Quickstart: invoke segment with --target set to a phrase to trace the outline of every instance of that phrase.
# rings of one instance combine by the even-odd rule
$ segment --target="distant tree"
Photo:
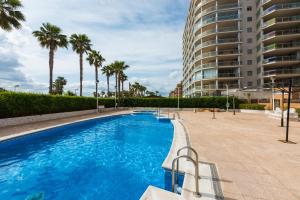
[[[6,31],[11,31],[14,27],[15,29],[19,29],[22,27],[21,22],[26,20],[25,19],[25,18],[21,11],[17,10],[22,7],[22,4],[20,0],[0,0],[0,28]]]
[[[105,60],[100,53],[101,52],[98,52],[94,50],[92,50],[89,54],[87,60],[92,67],[92,64],[95,68],[95,79],[96,87],[95,94],[98,94],[98,85],[99,81],[98,74],[98,70],[102,65]]]
[[[65,96],[77,96],[75,93],[69,90],[65,93]]]
[[[63,93],[63,89],[66,84],[67,84],[67,80],[63,77],[57,77],[57,78],[53,84],[53,93],[55,94],[62,95]]]
[[[107,80],[107,95],[110,96],[110,86],[109,88],[110,82],[110,78],[114,73],[113,69],[112,69],[111,65],[106,65],[108,66],[104,66],[102,69],[102,74],[106,76]]]
[[[49,69],[50,73],[49,78],[49,94],[52,94],[53,85],[53,76],[54,58],[54,54],[56,50],[60,47],[67,48],[68,44],[67,36],[60,33],[62,32],[60,28],[56,26],[49,23],[44,23],[40,29],[39,31],[34,31],[33,34],[37,39],[42,47],[45,48],[49,49]]]
[[[3,88],[0,87],[0,92],[6,92],[7,90]]]
[[[72,34],[70,38],[70,42],[72,45],[72,50],[78,54],[79,54],[80,73],[80,96],[82,96],[82,92],[83,72],[83,54],[87,54],[91,49],[92,43],[91,45],[91,41],[86,34]]]

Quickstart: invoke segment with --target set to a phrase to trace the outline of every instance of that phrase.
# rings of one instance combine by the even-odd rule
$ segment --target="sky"
[[[69,36],[74,33],[81,34],[87,34],[92,41],[92,48],[101,52],[106,61],[103,65],[107,65],[116,60],[125,61],[130,67],[126,72],[131,83],[136,81],[144,85],[151,91],[160,91],[162,95],[167,95],[182,78],[182,36],[188,8],[189,0],[66,0],[22,0],[23,6],[22,11],[26,17],[22,29],[9,32],[0,31],[0,86],[10,90],[14,90],[14,85],[21,85],[16,90],[36,92],[47,92],[49,76],[48,57],[49,51],[40,47],[36,39],[32,36],[32,32],[39,29],[42,23],[49,22],[60,27],[65,35]],[[63,76],[68,82],[65,89],[73,91],[79,87],[79,57],[69,45],[69,49],[59,49],[55,52],[54,69],[54,79],[59,76]],[[84,78],[83,87],[84,95],[90,96],[95,89],[94,69],[85,60],[84,67]],[[100,79],[100,87],[101,91],[106,91],[106,78],[101,74]],[[112,87],[115,80],[111,77]],[[125,88],[129,88],[127,82]]]

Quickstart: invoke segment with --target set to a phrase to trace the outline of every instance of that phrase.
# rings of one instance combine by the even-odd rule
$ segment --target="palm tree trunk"
[[[83,53],[80,53],[80,96],[82,96],[82,89],[83,75]]]
[[[96,98],[98,94],[98,69],[99,68],[95,67],[95,74],[96,88]]]
[[[117,97],[117,79],[118,81],[117,71],[115,74],[115,97]]]
[[[120,98],[120,74],[118,72],[118,98]]]
[[[124,81],[122,81],[122,94],[124,90]]]
[[[51,47],[50,49],[49,54],[49,75],[50,73],[49,80],[49,94],[52,94],[53,84],[53,74],[54,58],[54,51]]]
[[[109,76],[107,74],[107,94],[108,96],[110,92],[109,89],[110,91],[109,84]]]

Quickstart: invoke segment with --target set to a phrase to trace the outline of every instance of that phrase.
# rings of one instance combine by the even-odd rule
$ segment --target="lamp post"
[[[97,113],[99,113],[99,98],[98,100],[99,97],[98,92],[98,88],[99,80],[96,80],[96,103],[97,109]]]
[[[180,101],[179,92],[179,88],[178,86],[177,91],[178,103],[177,108],[178,106],[178,112],[180,109]]]
[[[117,96],[116,98],[117,92],[117,86],[115,86],[115,96],[114,94],[115,98],[115,111],[117,108],[117,98],[116,100]]]
[[[228,113],[229,107],[229,91],[228,84],[226,84],[227,97],[227,101],[226,105],[227,111]]]
[[[274,112],[275,110],[275,93],[274,89],[275,81],[275,77],[271,77],[272,85],[272,108]]]

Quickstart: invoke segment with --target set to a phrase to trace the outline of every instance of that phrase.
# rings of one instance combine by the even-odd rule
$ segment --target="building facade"
[[[183,97],[183,87],[182,82],[181,82],[177,84],[175,89],[169,93],[169,97],[173,98],[177,97],[181,97],[179,98]]]
[[[293,79],[293,82],[298,84],[300,80],[300,0],[262,0],[256,2],[257,10],[257,33],[257,48],[258,54],[257,58],[258,66],[258,79],[257,83],[262,87],[270,85],[275,82],[286,86],[289,79]]]
[[[263,88],[271,80],[283,78],[297,77],[300,70],[295,66],[299,64],[299,19],[300,12],[299,7],[300,0],[192,0],[190,5],[189,12],[183,36],[183,92],[185,97],[216,95],[220,95],[228,89],[233,90],[250,89]],[[294,33],[292,37],[287,38],[281,35],[288,35],[288,33]],[[286,12],[292,8],[293,12]]]

